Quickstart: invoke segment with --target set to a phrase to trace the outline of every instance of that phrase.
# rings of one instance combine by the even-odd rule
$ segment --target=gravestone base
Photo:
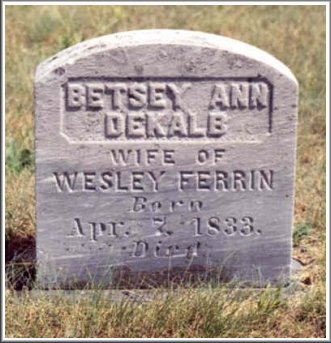
[[[166,300],[169,294],[175,295],[188,290],[192,288],[186,289],[184,287],[167,289],[165,288],[139,289],[117,289],[105,290],[87,289],[81,290],[77,289],[73,290],[57,290],[53,289],[47,290],[35,289],[28,291],[16,291],[14,298],[19,302],[20,297],[28,295],[32,298],[38,299],[45,298],[53,301],[58,298],[63,300],[64,298],[73,303],[82,299],[86,299],[95,297],[105,299],[103,300],[118,303],[125,301],[135,302],[139,303],[148,302],[158,299],[162,299]],[[304,292],[304,286],[300,283],[298,279],[302,270],[302,266],[300,262],[292,259],[292,277],[287,286],[283,287],[281,291],[281,298],[285,299],[294,295]],[[260,293],[266,290],[266,288],[254,288],[250,287],[246,288],[237,288],[238,285],[222,284],[221,286],[225,293],[228,292],[238,292],[238,297],[244,294]],[[210,289],[204,285],[200,284],[202,292],[204,286],[210,291]],[[276,287],[272,287],[268,286],[271,291],[276,289]],[[215,286],[215,290],[219,290],[219,288]]]
[[[275,280],[269,279],[264,279],[261,273],[258,269],[253,269],[249,276],[238,273],[237,275],[230,274],[223,268],[200,266],[195,265],[190,268],[173,267],[169,269],[160,270],[152,272],[150,271],[132,272],[128,267],[118,268],[109,268],[109,272],[95,281],[87,275],[75,277],[71,275],[70,277],[66,278],[64,273],[57,277],[48,277],[44,279],[39,275],[38,283],[40,287],[47,289],[107,289],[111,288],[116,289],[153,289],[157,287],[164,288],[193,287],[200,287],[207,284],[212,285],[228,284],[230,286],[255,288],[258,287],[264,287],[270,283],[276,286],[281,286],[285,287],[290,283],[286,273],[283,279],[278,276]]]

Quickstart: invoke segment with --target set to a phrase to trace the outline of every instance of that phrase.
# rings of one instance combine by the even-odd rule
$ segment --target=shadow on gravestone
[[[78,44],[55,55],[38,66],[35,77],[37,238],[38,283],[44,288],[121,287],[145,287],[168,286],[173,283],[237,282],[242,286],[287,285],[291,271],[291,231],[293,214],[298,83],[290,70],[272,56],[250,45],[224,37],[198,32],[166,30],[144,30],[107,35]]]

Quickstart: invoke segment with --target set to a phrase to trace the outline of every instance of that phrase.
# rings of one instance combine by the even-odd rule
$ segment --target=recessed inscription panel
[[[146,141],[164,140],[168,141],[189,140],[193,141],[206,139],[232,141],[257,141],[272,131],[272,115],[271,111],[272,87],[266,80],[255,79],[189,78],[182,81],[175,79],[157,78],[121,80],[91,79],[84,79],[72,79],[63,85],[62,120],[62,132],[70,142],[109,142],[137,140]]]
[[[204,34],[172,31],[148,31],[105,37],[65,52],[39,67],[36,80],[36,159],[38,280],[45,287],[86,287],[87,283],[99,287],[152,287],[177,282],[207,281],[212,278],[221,281],[236,280],[242,284],[263,285],[267,283],[284,284],[290,279],[291,227],[293,211],[293,190],[297,85],[293,76],[285,67],[268,55],[249,49],[238,42]],[[126,63],[119,63],[122,55]],[[54,72],[62,67],[62,74]]]

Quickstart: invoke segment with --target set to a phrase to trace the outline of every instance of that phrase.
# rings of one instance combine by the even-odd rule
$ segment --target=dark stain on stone
[[[61,67],[58,68],[53,71],[56,75],[61,76],[65,73],[65,69]]]
[[[136,73],[137,71],[137,74],[141,75],[143,73],[144,69],[143,65],[135,65],[135,68],[134,66]]]

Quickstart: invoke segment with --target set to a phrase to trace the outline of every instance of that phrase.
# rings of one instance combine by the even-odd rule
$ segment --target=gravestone
[[[38,66],[35,79],[37,236],[38,281],[45,288],[76,288],[92,284],[96,287],[151,287],[190,280],[206,281],[215,278],[220,281],[237,281],[244,285],[286,284],[290,277],[291,253],[291,229],[293,216],[296,126],[298,95],[297,81],[289,69],[269,54],[247,44],[224,37],[198,32],[163,30],[148,30],[114,34],[86,41],[59,53]]]

